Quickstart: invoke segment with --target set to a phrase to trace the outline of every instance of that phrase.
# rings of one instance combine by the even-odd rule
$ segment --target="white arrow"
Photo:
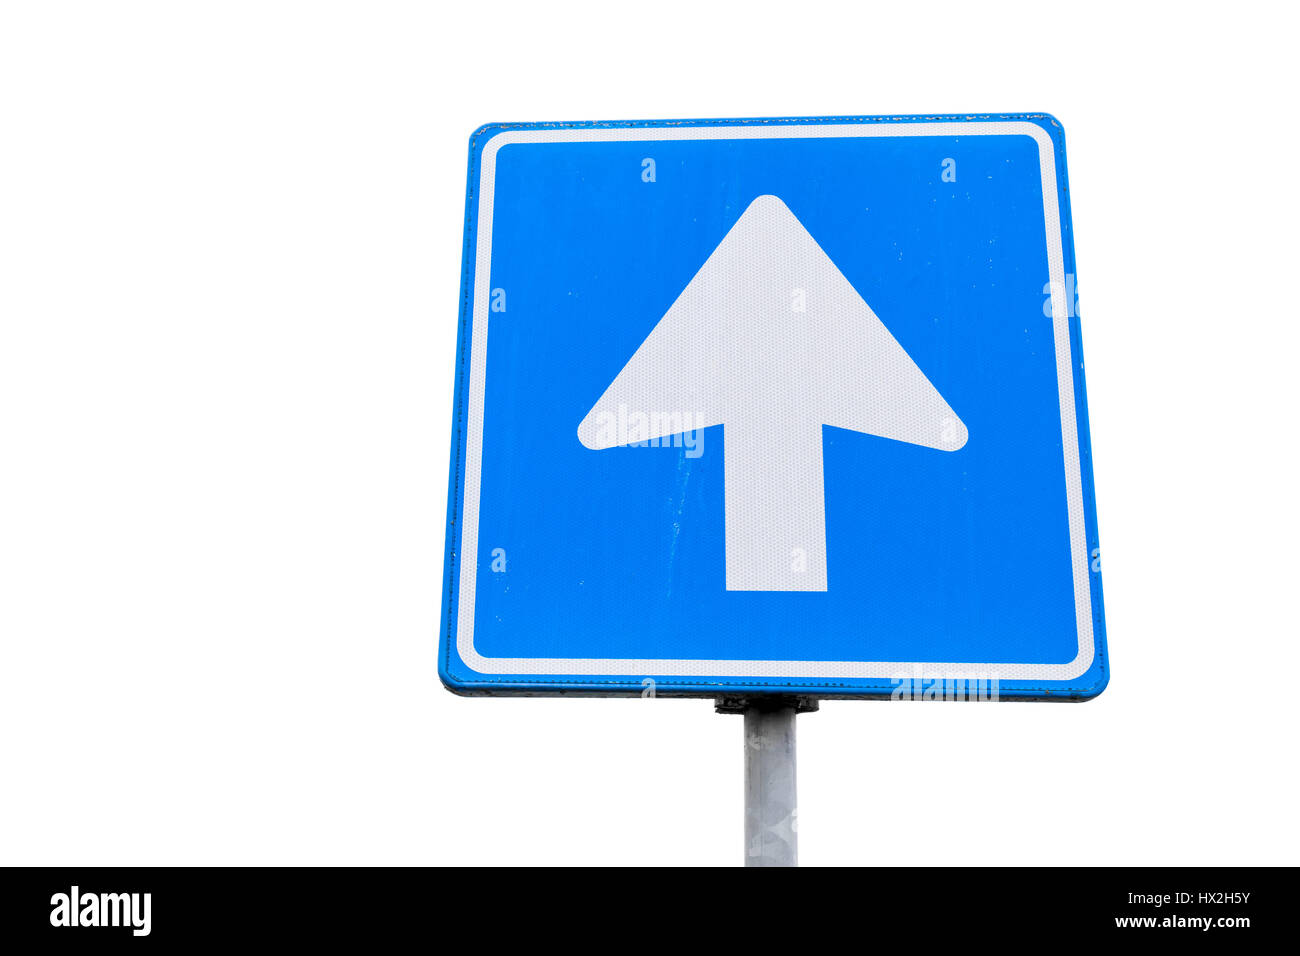
[[[579,425],[578,439],[591,450],[664,438],[686,429],[724,425],[726,588],[744,591],[825,591],[827,584],[822,448],[823,424],[941,450],[955,451],[967,443],[967,428],[858,293],[779,197],[767,195],[755,198]],[[609,424],[629,419],[629,408],[641,428],[633,434]]]

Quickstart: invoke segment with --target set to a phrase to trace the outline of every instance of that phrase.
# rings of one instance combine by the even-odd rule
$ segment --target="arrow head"
[[[578,439],[591,450],[614,447],[729,422],[772,429],[772,441],[780,441],[782,428],[824,424],[952,452],[967,442],[966,426],[782,200],[766,194],[753,201],[578,426]]]

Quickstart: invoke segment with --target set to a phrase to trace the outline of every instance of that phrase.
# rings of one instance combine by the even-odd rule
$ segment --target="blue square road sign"
[[[457,693],[636,695],[792,694],[821,697],[968,697],[1086,699],[1101,692],[1108,676],[1063,131],[1050,115],[1008,115],[485,125],[471,139],[439,672]]]

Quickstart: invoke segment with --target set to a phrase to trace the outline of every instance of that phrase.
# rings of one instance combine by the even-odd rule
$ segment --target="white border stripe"
[[[928,678],[995,675],[1004,680],[1071,681],[1089,670],[1094,657],[1090,586],[1064,268],[1053,143],[1045,130],[1031,122],[904,123],[875,125],[770,125],[701,127],[638,127],[524,130],[509,131],[493,137],[482,150],[468,393],[468,413],[461,533],[457,649],[465,664],[479,673],[497,675],[678,676],[704,678],[758,678],[823,679],[890,678],[920,668]],[[1079,653],[1067,664],[961,662],[706,660],[688,659],[488,658],[478,654],[473,641],[489,302],[495,163],[500,148],[513,143],[881,137],[896,136],[1027,135],[1036,140],[1039,150],[1057,372]]]

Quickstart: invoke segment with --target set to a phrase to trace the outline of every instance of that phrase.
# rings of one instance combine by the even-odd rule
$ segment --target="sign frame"
[[[1079,701],[1095,698],[1109,680],[1080,324],[1076,309],[1067,300],[1067,278],[1075,275],[1063,127],[1046,113],[997,114],[486,124],[471,134],[470,143],[438,671],[444,686],[461,695],[753,697],[784,696],[819,699],[1013,699]],[[609,139],[657,142],[666,139],[748,139],[831,136],[1018,135],[1030,135],[1039,144],[1052,318],[1055,333],[1079,648],[1076,660],[1063,664],[877,662],[869,672],[861,669],[872,662],[796,661],[598,660],[495,660],[476,653],[471,627],[460,626],[461,607],[468,596],[472,622],[475,566],[461,561],[468,534],[470,550],[477,551],[477,470],[481,465],[486,349],[473,331],[487,328],[491,282],[482,264],[491,261],[493,161],[497,151],[513,142]],[[799,667],[820,669],[823,673],[801,676]]]

